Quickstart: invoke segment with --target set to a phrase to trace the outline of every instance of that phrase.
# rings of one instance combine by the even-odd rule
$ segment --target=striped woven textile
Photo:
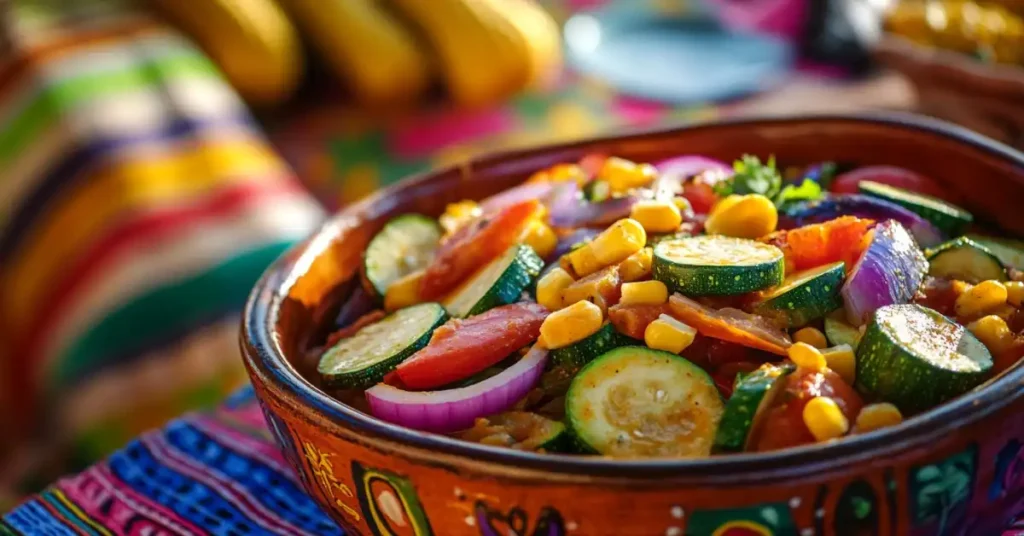
[[[88,462],[188,409],[217,402],[245,381],[236,344],[238,311],[256,278],[283,249],[312,230],[324,214],[268,144],[244,105],[211,62],[190,41],[127,2],[107,0],[10,0],[3,15],[0,39],[7,48],[0,58],[0,393],[0,462],[0,478],[17,479],[30,467],[46,467],[53,478],[73,462]]]

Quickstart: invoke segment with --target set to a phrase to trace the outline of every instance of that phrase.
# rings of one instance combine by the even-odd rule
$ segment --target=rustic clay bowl
[[[390,425],[341,404],[316,386],[302,353],[308,340],[324,336],[346,283],[357,275],[361,252],[374,231],[390,216],[411,210],[437,215],[448,202],[485,196],[515,184],[536,170],[596,151],[646,162],[685,152],[732,160],[743,152],[774,153],[781,162],[802,164],[826,160],[905,166],[932,177],[960,195],[973,213],[1010,233],[1024,237],[1024,155],[955,126],[924,119],[890,116],[797,118],[731,122],[612,137],[486,157],[409,179],[341,212],[310,239],[276,262],[256,287],[246,308],[242,341],[247,367],[275,436],[309,492],[352,535],[524,536],[587,535],[796,535],[995,534],[1024,503],[1024,367],[1017,366],[975,392],[895,427],[829,444],[754,455],[746,454],[695,460],[615,461],[601,458],[533,454],[480,446]]]

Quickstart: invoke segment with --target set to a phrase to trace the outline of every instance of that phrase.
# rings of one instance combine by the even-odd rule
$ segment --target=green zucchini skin
[[[550,351],[549,356],[555,365],[577,370],[601,355],[617,347],[632,345],[640,345],[644,343],[618,332],[611,323],[605,322],[599,330],[586,338],[570,345]]]
[[[929,262],[929,275],[954,280],[958,280],[975,283],[987,280],[1007,281],[1009,277],[1003,262],[991,249],[969,238],[961,237],[947,242],[925,252],[926,257]]]
[[[823,317],[832,311],[843,306],[841,290],[845,277],[845,263],[839,262],[822,267],[803,271],[787,277],[780,287],[764,292],[762,300],[754,306],[754,313],[771,318],[780,319],[788,328],[801,327],[816,319]]]
[[[678,355],[641,346],[624,346],[609,351],[587,364],[573,379],[566,394],[566,421],[579,451],[621,457],[634,457],[645,454],[652,441],[660,448],[678,449],[665,455],[709,456],[723,408],[723,402],[712,379],[703,369]],[[637,425],[656,427],[649,419],[659,419],[658,411],[678,411],[680,403],[687,405],[686,414],[694,415],[695,423],[684,444],[674,440],[658,440],[638,432]],[[644,415],[626,424],[614,421],[613,414],[629,413],[632,408],[609,411],[608,400],[604,395],[620,399],[616,403],[638,404]],[[624,394],[617,389],[627,389]]]
[[[824,322],[824,330],[827,340],[833,346],[847,344],[856,352],[859,346],[862,335],[858,328],[854,327],[846,321],[845,311],[841,309],[826,316]]]
[[[714,442],[713,453],[732,453],[744,451],[759,426],[759,419],[770,406],[777,395],[784,388],[788,376],[795,368],[791,365],[778,366],[771,364],[765,364],[738,381],[731,396],[726,403]]]
[[[986,379],[993,366],[992,358],[988,350],[971,332],[935,311],[918,305],[910,304],[889,305],[876,311],[863,336],[857,351],[856,388],[868,398],[892,403],[905,413],[917,413],[934,407],[976,387]],[[910,345],[906,341],[916,341],[928,347]]]
[[[744,294],[780,285],[784,278],[784,260],[782,252],[773,246],[749,240],[707,235],[694,237],[661,241],[654,248],[652,267],[653,278],[663,282],[672,291],[688,296],[727,296]],[[714,249],[731,250],[740,253],[755,253],[767,258],[753,264],[704,264],[699,261],[681,260],[672,250],[695,246]]]
[[[382,298],[391,284],[396,280],[416,270],[426,267],[439,243],[442,231],[436,220],[419,214],[404,214],[392,219],[372,238],[363,255],[362,277],[378,298]]]
[[[434,330],[449,319],[445,310],[439,303],[423,303],[399,310],[370,325],[364,327],[351,337],[341,340],[323,354],[318,365],[318,371],[325,385],[332,388],[352,389],[369,387],[381,381],[383,377],[400,363],[427,345]],[[392,344],[384,348],[373,347],[388,338],[394,339]],[[377,354],[373,354],[373,350],[380,350]]]
[[[861,193],[897,204],[915,213],[934,224],[938,228],[949,236],[959,236],[973,221],[973,216],[964,209],[940,199],[872,181],[862,181],[857,185]]]
[[[472,276],[469,281],[457,290],[445,305],[452,317],[462,318],[477,315],[495,307],[511,304],[519,301],[522,293],[534,283],[544,265],[544,261],[537,255],[531,247],[523,244],[517,244]]]
[[[966,237],[987,248],[995,255],[997,256],[1004,265],[1015,269],[1024,271],[1024,241],[1007,238],[985,236],[973,234],[968,234]]]

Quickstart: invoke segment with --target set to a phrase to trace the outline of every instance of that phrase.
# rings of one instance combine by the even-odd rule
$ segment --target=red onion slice
[[[599,203],[593,203],[583,200],[579,187],[574,183],[560,183],[545,202],[549,210],[549,220],[552,226],[561,229],[573,229],[584,227],[607,226],[620,219],[628,217],[632,207],[640,198],[634,195],[627,195],[623,197],[610,199]]]
[[[435,432],[450,432],[470,428],[476,419],[506,411],[525,396],[539,381],[547,361],[548,351],[534,346],[523,358],[499,374],[483,381],[466,387],[437,391],[407,391],[382,383],[367,390],[366,395],[372,415],[382,420],[414,429]]]
[[[790,228],[828,221],[844,215],[850,215],[879,221],[886,220],[895,220],[912,233],[915,239],[924,247],[931,247],[943,242],[943,233],[933,224],[910,210],[891,202],[861,194],[840,194],[830,196],[822,200],[799,204],[791,209],[787,209],[780,223],[780,228]]]
[[[524,183],[520,185],[500,192],[485,199],[480,202],[481,210],[485,213],[492,213],[523,201],[534,199],[542,199],[548,196],[559,183],[544,181]]]
[[[720,171],[724,174],[729,175],[733,175],[733,167],[724,162],[706,157],[697,155],[682,155],[658,162],[655,166],[658,170],[660,175],[675,178],[680,181],[709,170],[715,170]]]
[[[920,286],[928,269],[928,263],[920,249],[907,231],[899,222],[888,220],[876,226],[871,242],[855,265],[841,291],[848,320],[858,325],[864,325],[878,308],[894,304],[909,302]]]

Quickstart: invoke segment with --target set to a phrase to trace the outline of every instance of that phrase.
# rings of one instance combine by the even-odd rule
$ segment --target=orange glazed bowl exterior
[[[780,162],[797,165],[826,161],[900,165],[934,178],[956,193],[980,220],[1009,235],[1024,236],[1024,155],[952,125],[908,116],[792,118],[738,121],[611,137],[492,156],[411,178],[339,213],[314,236],[277,261],[254,289],[246,308],[241,339],[246,364],[271,429],[308,492],[352,535],[459,536],[663,535],[740,536],[998,534],[1012,516],[1024,508],[1024,368],[1019,364],[967,395],[897,426],[824,444],[774,452],[695,459],[612,460],[607,458],[529,453],[472,444],[385,423],[337,401],[318,387],[314,358],[306,355],[310,341],[322,341],[339,307],[345,286],[358,277],[363,248],[388,217],[407,211],[438,215],[447,203],[492,194],[524,180],[532,172],[594,152],[648,162],[680,154],[699,154],[730,161],[743,153],[775,154]]]

